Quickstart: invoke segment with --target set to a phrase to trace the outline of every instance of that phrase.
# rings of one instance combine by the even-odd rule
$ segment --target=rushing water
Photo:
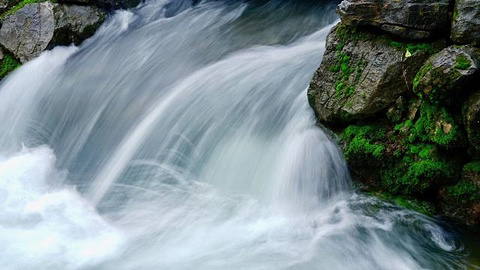
[[[317,125],[306,99],[306,88],[322,56],[326,35],[335,20],[334,3],[269,1],[245,3],[218,1],[191,3],[187,1],[151,1],[131,11],[119,11],[108,19],[95,36],[79,47],[57,48],[26,64],[2,83],[0,91],[0,261],[0,269],[348,269],[466,269],[466,253],[459,242],[432,219],[354,192],[341,152]]]

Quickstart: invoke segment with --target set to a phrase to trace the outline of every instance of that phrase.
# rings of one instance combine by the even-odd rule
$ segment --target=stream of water
[[[314,115],[307,102],[306,88],[323,55],[326,36],[335,21],[335,2],[279,1],[232,2],[224,1],[159,1],[149,1],[130,11],[119,11],[109,17],[96,34],[79,47],[58,47],[25,64],[3,81],[0,87],[0,262],[0,269],[196,269],[272,269],[467,269],[468,255],[459,238],[434,219],[392,205],[354,191],[341,151],[315,123]]]

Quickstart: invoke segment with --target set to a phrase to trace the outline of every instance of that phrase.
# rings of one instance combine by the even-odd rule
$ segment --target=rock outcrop
[[[326,49],[321,65],[315,74],[308,90],[309,101],[316,114],[318,121],[338,135],[353,178],[367,190],[396,202],[410,202],[404,205],[420,212],[430,214],[440,213],[468,224],[480,225],[480,93],[477,88],[480,83],[480,52],[478,40],[479,1],[456,0],[455,11],[448,1],[344,0],[338,8],[342,23],[333,28],[327,39]],[[449,14],[453,14],[451,33],[447,21]],[[425,39],[418,43],[411,39]]]
[[[355,27],[340,24],[332,29],[327,39],[327,45],[321,66],[316,72],[310,85],[309,94],[309,100],[321,122],[346,122],[369,117],[387,108],[411,88],[411,83],[417,71],[434,47],[429,44],[406,44],[391,40],[388,36],[358,31]]]
[[[430,57],[420,69],[414,81],[414,92],[433,103],[450,105],[457,99],[458,95],[462,95],[462,91],[467,93],[468,89],[467,85],[474,77],[479,67],[479,61],[480,51],[472,47],[466,46],[459,46],[456,45],[445,48],[440,52]]]
[[[142,1],[140,0],[59,0],[60,3],[75,4],[79,4],[97,6],[106,10],[115,9],[127,8],[131,8],[136,6]]]
[[[5,19],[0,30],[0,44],[8,50],[18,59],[23,62],[33,59],[46,49],[58,45],[64,45],[72,43],[77,44],[90,35],[94,33],[95,28],[104,20],[104,15],[98,8],[85,6],[73,6],[61,5],[48,2],[27,5]]]
[[[370,25],[378,27],[383,30],[402,37],[410,39],[419,39],[432,37],[446,27],[448,20],[449,0],[407,0],[403,1],[391,0],[344,0],[338,7],[338,12],[341,17],[343,23],[347,24],[362,25]]]
[[[455,0],[455,8],[453,13],[453,17],[451,31],[451,38],[455,43],[462,44],[467,44],[471,43],[477,46],[480,45],[480,6],[478,0]]]

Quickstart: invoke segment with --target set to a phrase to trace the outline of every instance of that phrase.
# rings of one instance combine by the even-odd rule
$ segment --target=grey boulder
[[[36,57],[43,51],[56,45],[64,45],[72,43],[77,44],[90,35],[94,33],[94,29],[104,20],[104,15],[98,8],[83,6],[70,6],[55,4],[46,2],[26,5],[15,13],[5,18],[0,31],[0,44],[8,50],[23,63]]]
[[[476,0],[456,0],[452,23],[451,32],[451,39],[456,43],[462,44],[466,44],[471,43],[476,45],[480,45],[480,3]]]
[[[345,0],[340,3],[337,10],[343,23],[358,25],[369,25],[378,27],[386,31],[404,38],[417,39],[428,38],[440,31],[447,25],[449,2],[448,0],[407,0],[403,1],[393,0]]]

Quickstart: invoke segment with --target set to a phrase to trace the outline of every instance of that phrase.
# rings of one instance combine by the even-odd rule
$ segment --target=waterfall
[[[25,64],[3,81],[0,87],[0,244],[5,248],[0,251],[0,269],[456,269],[464,265],[465,255],[456,239],[430,218],[355,192],[339,147],[315,122],[315,118],[307,102],[306,91],[313,73],[320,63],[328,31],[336,20],[333,3],[286,1],[234,2],[222,1],[158,1],[147,1],[132,11],[119,11],[109,17],[96,34],[79,47],[58,47]]]

